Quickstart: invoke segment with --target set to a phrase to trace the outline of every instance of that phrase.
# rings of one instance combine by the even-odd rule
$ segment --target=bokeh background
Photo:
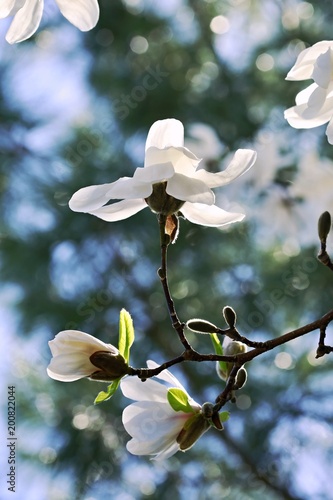
[[[132,366],[145,366],[147,358],[160,362],[178,355],[182,348],[171,326],[156,273],[159,263],[158,225],[155,217],[148,209],[127,220],[109,224],[91,216],[71,212],[66,204],[73,193],[83,186],[114,181],[143,165],[145,140],[150,126],[158,119],[175,117],[185,124],[186,145],[200,157],[208,170],[219,171],[236,148],[249,147],[258,150],[258,161],[251,171],[217,193],[217,201],[224,209],[246,212],[245,221],[223,230],[199,227],[182,220],[179,238],[169,251],[170,285],[181,321],[200,316],[224,327],[221,309],[228,304],[237,311],[239,330],[255,340],[269,339],[318,318],[332,307],[332,276],[318,261],[317,220],[322,211],[333,209],[333,148],[326,142],[325,127],[306,131],[293,130],[283,118],[283,111],[294,104],[295,95],[309,82],[285,82],[285,77],[301,49],[332,36],[333,7],[330,1],[188,0],[100,0],[101,16],[96,29],[82,34],[61,17],[54,1],[47,1],[42,24],[34,38],[11,47],[3,40],[10,20],[0,22],[0,56],[1,324],[2,436],[6,436],[6,385],[16,386],[18,411],[17,426],[19,460],[15,498],[29,500],[251,499],[295,499],[328,500],[332,498],[333,436],[332,356],[316,359],[317,331],[256,359],[248,366],[249,380],[234,404],[227,405],[232,415],[223,433],[210,430],[187,454],[179,453],[162,464],[128,454],[125,445],[129,437],[121,425],[121,411],[128,403],[119,391],[110,401],[95,407],[92,402],[103,385],[84,380],[69,384],[49,380],[45,371],[51,357],[47,342],[59,331],[71,328],[85,331],[107,342],[117,343],[119,310],[124,306],[132,315],[137,333],[131,356]],[[198,402],[212,401],[223,388],[212,364],[186,364],[172,369]],[[193,347],[203,352],[212,352],[209,338],[188,334]],[[7,450],[2,442],[0,456],[6,471]],[[9,494],[2,476],[1,499]],[[332,330],[328,329],[328,343],[332,344]]]

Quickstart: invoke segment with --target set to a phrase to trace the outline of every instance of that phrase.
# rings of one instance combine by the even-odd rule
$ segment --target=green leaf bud
[[[233,308],[229,306],[225,306],[223,309],[223,315],[226,322],[229,326],[230,328],[234,328],[236,324],[237,318],[237,316]]]
[[[215,325],[205,320],[199,319],[192,319],[187,321],[186,326],[189,329],[197,333],[207,334],[211,334],[216,333],[220,330]]]
[[[191,417],[187,420],[184,426],[177,437],[176,441],[179,444],[180,450],[185,451],[192,447],[195,443],[211,426],[210,422],[200,413],[196,413]]]
[[[167,394],[167,398],[170,405],[173,409],[175,412],[181,411],[185,413],[193,413],[193,409],[190,405],[188,399],[188,394],[185,393],[182,389],[178,388],[169,388]]]
[[[331,217],[330,212],[326,211],[320,215],[318,222],[318,234],[321,242],[326,242],[327,237],[331,229]]]

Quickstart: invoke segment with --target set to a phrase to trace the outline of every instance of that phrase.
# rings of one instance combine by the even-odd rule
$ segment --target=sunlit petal
[[[333,48],[333,41],[322,41],[317,43],[311,47],[304,50],[300,53],[297,59],[295,65],[291,69],[287,75],[286,80],[303,80],[311,78],[312,76],[314,64],[317,59],[320,55],[328,50],[328,48]]]
[[[82,31],[87,31],[93,28],[97,24],[99,17],[99,6],[97,0],[55,0],[59,8],[64,17],[71,23]]]
[[[125,200],[109,205],[104,206],[98,209],[90,211],[89,213],[98,217],[108,222],[113,222],[126,219],[130,217],[148,206],[144,200],[140,199],[135,199],[133,200]]]
[[[147,392],[151,393],[151,400],[156,401],[165,402],[166,399],[167,387],[156,381],[152,379],[148,379],[147,381],[143,382],[136,377],[125,377],[121,382],[121,389],[125,397],[134,400],[138,401],[142,401],[147,399]]]
[[[191,176],[195,171],[200,161],[198,158],[185,148],[179,148],[171,147],[161,150],[157,148],[151,147],[146,151],[145,160],[145,168],[155,166],[164,165],[167,161],[172,165],[175,172],[181,173],[185,175]]]
[[[184,144],[184,129],[183,124],[179,121],[175,119],[166,119],[157,121],[152,125],[149,131],[146,142],[146,151],[151,147],[162,149],[170,147],[182,147]]]
[[[192,202],[203,203],[210,205],[214,204],[215,198],[215,194],[210,190],[205,183],[200,180],[195,179],[179,174],[175,174],[172,178],[168,180],[167,185],[166,192],[170,195],[179,200]]]
[[[14,15],[24,4],[25,0],[19,0],[21,1],[13,0],[2,0],[0,4],[0,19],[10,16]]]
[[[235,152],[232,160],[228,166],[225,170],[221,172],[215,173],[208,172],[204,170],[198,170],[195,174],[195,178],[203,181],[207,186],[211,188],[218,187],[229,184],[231,182],[235,179],[242,175],[252,167],[256,159],[257,155],[256,151],[245,149],[240,149]]]
[[[108,194],[110,190],[114,183],[109,184],[95,185],[82,188],[73,195],[69,202],[70,209],[76,212],[85,212],[85,213],[98,208],[106,204],[110,199]],[[129,178],[122,178],[125,179],[131,179]]]
[[[85,353],[79,352],[71,352],[67,354],[63,354],[51,359],[51,361],[47,369],[47,372],[50,377],[56,380],[69,382],[77,380],[81,378],[88,377],[97,369],[89,360],[89,357]]]
[[[196,224],[213,227],[217,227],[236,222],[243,220],[245,216],[244,214],[236,213],[231,213],[224,210],[220,208],[215,205],[209,206],[204,204],[196,203],[185,203],[181,209],[181,211],[188,220]]]
[[[44,0],[31,0],[25,2],[23,6],[16,13],[8,31],[6,37],[7,42],[11,44],[19,42],[25,40],[35,33],[40,23],[43,11],[44,4]]]

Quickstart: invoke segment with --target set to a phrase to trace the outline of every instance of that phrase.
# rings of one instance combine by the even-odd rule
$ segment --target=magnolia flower
[[[201,169],[197,170],[200,160],[184,146],[184,128],[180,121],[173,119],[166,119],[154,123],[150,129],[146,142],[144,167],[136,169],[132,178],[124,177],[112,183],[86,187],[81,189],[72,196],[69,205],[73,211],[89,213],[109,222],[126,219],[148,206],[156,213],[164,214],[168,216],[179,212],[190,221],[197,224],[209,226],[220,226],[242,220],[245,215],[238,213],[228,213],[214,204],[215,198],[212,188],[228,184],[248,170],[254,163],[256,156],[255,151],[242,149],[238,150],[226,170],[214,174]],[[113,199],[123,200],[112,204],[107,203]]]
[[[65,382],[71,382],[86,377],[96,380],[108,381],[118,379],[127,373],[128,366],[116,347],[110,344],[106,344],[98,339],[84,332],[72,330],[67,330],[59,333],[49,344],[53,357],[47,369],[48,375],[53,379]]]
[[[153,459],[158,460],[167,459],[178,451],[187,451],[211,425],[202,413],[202,407],[191,398],[177,379],[166,369],[155,377],[166,384],[150,379],[143,382],[136,377],[125,377],[121,382],[121,389],[125,397],[137,401],[124,409],[122,418],[125,429],[133,437],[127,444],[127,450],[134,455],[154,455]],[[176,411],[169,402],[168,395],[170,388],[180,389],[187,400],[186,412],[182,411]],[[154,361],[147,361],[148,368],[154,368],[158,366]]]
[[[329,143],[333,144],[333,56],[333,41],[321,41],[309,48],[302,51],[299,55],[295,64],[286,77],[287,80],[300,80],[313,79],[314,83],[299,93],[296,97],[296,106],[292,107],[285,111],[285,117],[291,126],[299,129],[316,127],[329,122],[326,132]]]
[[[11,16],[15,16],[6,35],[6,40],[11,44],[25,40],[35,33],[38,28],[42,17],[44,5],[44,0],[1,0],[0,9],[0,19]],[[93,28],[97,23],[99,16],[99,8],[97,0],[55,0],[62,14],[71,23],[82,31],[87,31]]]

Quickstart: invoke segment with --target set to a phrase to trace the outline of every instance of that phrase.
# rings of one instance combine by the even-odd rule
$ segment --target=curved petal
[[[155,122],[151,127],[148,134],[145,147],[146,151],[151,147],[162,149],[170,147],[180,147],[184,146],[184,129],[183,125],[179,120],[173,119],[167,119],[161,120]]]
[[[228,166],[225,170],[221,172],[215,173],[208,172],[204,170],[199,170],[196,172],[194,177],[203,181],[207,186],[211,188],[218,187],[229,184],[231,182],[235,179],[242,175],[251,168],[255,161],[258,154],[255,151],[246,149],[240,149],[235,152],[232,160]]]
[[[173,438],[178,435],[185,422],[191,415],[180,412],[178,415],[167,402],[163,403],[158,403],[154,401],[141,401],[132,404],[124,409],[122,417],[123,425],[128,433],[139,441],[159,441],[168,436]]]
[[[124,396],[135,401],[144,401],[167,402],[167,387],[164,385],[152,379],[149,379],[143,382],[136,377],[126,377],[121,380],[121,389]]]
[[[172,147],[161,149],[151,147],[146,150],[144,168],[155,166],[159,167],[159,166],[169,162],[171,163],[175,172],[181,173],[185,175],[192,176],[200,162],[200,160],[192,153],[187,149],[183,147],[175,148],[177,147]]]
[[[19,0],[21,1],[13,0],[2,0],[1,4],[0,5],[0,19],[6,18],[6,17],[14,15],[23,5],[25,0]]]
[[[314,68],[312,76],[313,80],[322,88],[327,89],[328,86],[331,80],[332,70],[332,49],[328,47],[327,51],[320,55],[314,65]]]
[[[169,458],[181,449],[177,441],[173,441],[169,446],[167,446],[160,452],[154,457],[153,456],[152,460],[160,461],[161,460],[165,460]]]
[[[44,4],[44,0],[30,0],[25,2],[23,6],[17,11],[8,31],[6,37],[7,42],[11,44],[19,42],[25,40],[35,33],[40,23],[43,11]]]
[[[69,201],[69,205],[70,209],[76,212],[82,212],[87,213],[104,205],[111,199],[108,194],[110,190],[114,183],[107,183],[109,184],[96,185],[85,187],[75,192]],[[122,178],[125,179],[131,179],[129,178]]]
[[[74,381],[89,376],[96,371],[96,367],[90,362],[89,357],[84,353],[70,352],[70,353],[57,356],[51,359],[49,366],[47,368],[47,372],[50,377],[56,380],[67,382]]]
[[[152,192],[152,187],[151,183],[140,179],[138,175],[135,178],[135,173],[133,178],[123,177],[111,184],[107,196],[111,199],[126,199],[145,198],[149,196]]]
[[[149,183],[151,184],[163,181],[173,176],[174,174],[174,168],[171,162],[166,160],[165,163],[152,164],[143,168],[137,168],[134,174],[133,178],[136,182],[145,183]]]
[[[311,96],[315,91],[318,87],[319,86],[315,83],[314,83],[309,86],[301,91],[297,94],[295,99],[296,103],[296,105],[299,105],[306,104],[309,100]]]
[[[168,180],[166,190],[167,194],[168,194],[179,200],[184,201],[202,203],[209,205],[213,205],[215,201],[215,196],[213,192],[207,186],[203,181],[191,178],[181,174],[176,174],[172,178]]]
[[[97,0],[55,0],[63,16],[71,23],[82,31],[87,31],[93,28],[97,24],[99,17],[99,6]]]
[[[52,355],[55,356],[66,353],[70,350],[83,351],[90,355],[97,350],[102,350],[109,351],[116,354],[120,351],[110,344],[106,344],[102,341],[91,335],[81,331],[73,330],[66,330],[58,333],[53,340],[48,342]]]
[[[322,125],[326,123],[330,120],[333,115],[333,96],[332,98],[327,99],[323,107],[315,113],[312,108],[310,108],[305,104],[297,106],[287,109],[284,113],[284,117],[292,127],[299,129],[307,129],[315,127]]]
[[[329,143],[333,145],[333,119],[331,119],[327,127],[326,131],[326,135]]]
[[[187,392],[183,385],[180,382],[169,370],[164,370],[155,377],[169,384],[170,387],[177,387],[181,389],[187,394]],[[147,360],[147,366],[149,369],[153,369],[158,367],[159,365],[155,362],[151,360]]]
[[[216,227],[222,226],[243,220],[245,216],[244,214],[236,213],[230,213],[220,208],[215,205],[211,206],[206,205],[197,203],[189,203],[187,202],[182,206],[181,211],[184,215],[190,222],[205,226]]]
[[[326,52],[328,48],[333,48],[333,41],[322,41],[317,43],[311,47],[304,50],[300,53],[297,59],[295,65],[291,69],[287,75],[286,80],[303,80],[311,78],[315,62],[320,54]]]
[[[170,457],[171,455],[175,453],[179,450],[179,446],[175,439],[167,438],[160,442],[154,440],[146,441],[142,442],[134,438],[127,443],[126,447],[129,452],[135,455],[155,455],[159,457],[159,460]],[[170,449],[174,450],[173,453],[167,453]]]
[[[319,112],[325,104],[325,103],[327,96],[327,90],[317,86],[309,96],[307,103],[309,110],[312,114],[315,114]]]
[[[92,215],[94,215],[108,222],[112,222],[116,221],[123,220],[130,217],[148,206],[144,200],[140,199],[135,199],[133,200],[125,200],[115,203],[111,205],[107,205],[95,210],[88,212]]]

